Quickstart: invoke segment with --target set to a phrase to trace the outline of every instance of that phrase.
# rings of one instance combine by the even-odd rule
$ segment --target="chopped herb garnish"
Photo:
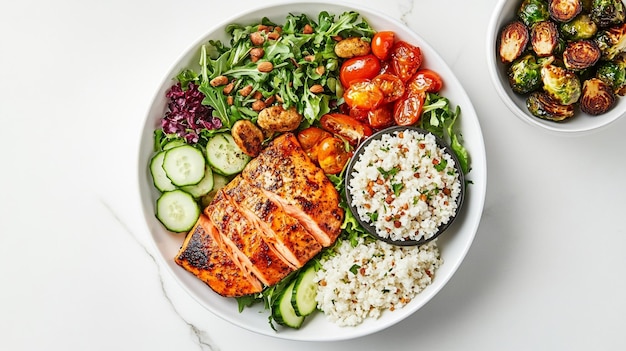
[[[397,184],[392,184],[392,188],[395,196],[398,197],[401,191],[404,187],[404,184],[402,183],[395,183]]]
[[[398,167],[394,167],[387,171],[385,170],[381,167],[377,167],[377,170],[382,174],[384,179],[388,179],[391,177],[392,177],[397,174],[399,170]]]
[[[367,213],[367,214],[369,217],[371,221],[372,222],[376,222],[378,218],[378,214],[377,212],[373,212],[371,213]]]
[[[441,172],[446,168],[447,164],[447,160],[445,159],[441,159],[439,163],[435,165],[434,164],[435,169],[439,172]]]
[[[361,266],[360,266],[356,264],[355,264],[348,270],[355,275],[356,275],[358,271]]]

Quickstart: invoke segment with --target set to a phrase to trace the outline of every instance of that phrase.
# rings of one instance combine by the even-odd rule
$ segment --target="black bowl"
[[[369,222],[364,221],[360,218],[357,210],[353,203],[349,184],[353,173],[352,171],[354,166],[367,146],[373,141],[379,139],[384,135],[393,133],[397,131],[409,130],[413,130],[425,135],[432,133],[420,128],[411,126],[393,126],[377,132],[368,138],[357,147],[352,158],[348,164],[346,170],[344,184],[346,200],[349,208],[351,212],[358,222],[369,234],[378,239],[391,244],[401,246],[416,246],[421,245],[433,240],[441,235],[453,222],[459,213],[463,203],[465,192],[465,180],[464,175],[460,167],[460,163],[456,155],[447,144],[440,138],[433,134],[437,144],[442,151],[450,156],[455,162],[455,169],[459,175],[459,179],[461,183],[460,193],[457,199],[457,207],[454,215],[450,217],[447,223],[441,224],[436,233],[430,237],[417,240],[395,240],[385,237],[380,236],[374,226]]]

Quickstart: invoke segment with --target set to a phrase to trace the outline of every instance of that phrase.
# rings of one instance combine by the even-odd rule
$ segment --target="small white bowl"
[[[513,92],[508,82],[506,66],[500,62],[497,45],[501,29],[516,18],[516,12],[523,0],[499,0],[493,12],[487,31],[487,38],[486,45],[488,65],[488,69],[493,83],[499,96],[509,109],[518,117],[525,122],[551,132],[567,135],[581,135],[604,128],[621,117],[626,113],[626,97],[618,97],[616,105],[607,113],[597,116],[592,116],[584,113],[577,107],[575,116],[565,121],[557,122],[541,119],[532,115],[526,108],[526,97]]]

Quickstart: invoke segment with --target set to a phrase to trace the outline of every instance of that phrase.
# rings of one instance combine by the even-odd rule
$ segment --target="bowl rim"
[[[254,333],[279,339],[298,341],[337,341],[354,339],[382,331],[408,318],[419,310],[444,288],[455,274],[467,255],[477,234],[485,203],[487,177],[487,163],[484,139],[479,119],[469,95],[450,66],[422,35],[410,28],[407,23],[362,4],[328,0],[283,0],[275,3],[258,5],[245,11],[238,12],[222,21],[213,23],[176,56],[156,85],[152,95],[148,100],[138,144],[137,165],[138,196],[146,226],[149,244],[153,248],[156,262],[170,275],[185,294],[195,300],[198,305],[220,319],[238,327]],[[336,326],[326,327],[326,321],[322,329],[316,321],[306,328],[312,328],[313,334],[290,330],[275,333],[268,326],[264,316],[262,326],[237,321],[245,317],[232,317],[238,313],[235,305],[232,309],[215,308],[214,297],[206,298],[211,292],[209,287],[203,286],[201,293],[197,288],[199,279],[181,276],[179,267],[164,255],[171,247],[171,238],[156,221],[152,208],[151,197],[154,190],[150,183],[145,161],[149,157],[146,151],[152,149],[152,124],[155,112],[160,113],[159,102],[173,76],[182,61],[188,59],[199,46],[227,25],[266,10],[290,6],[294,7],[300,4],[313,7],[328,5],[332,14],[347,10],[354,10],[365,16],[374,17],[376,22],[385,23],[400,31],[409,38],[416,39],[428,53],[428,58],[441,66],[450,80],[449,86],[454,86],[453,95],[455,100],[469,116],[461,120],[472,132],[466,134],[470,142],[466,145],[473,154],[471,178],[476,180],[471,190],[469,199],[472,205],[457,223],[459,233],[451,239],[444,238],[442,256],[446,257],[447,263],[433,284],[420,293],[421,298],[417,299],[405,308],[394,311],[395,317],[382,320],[368,320],[357,328],[346,329]],[[220,300],[219,304],[233,304],[229,302]],[[254,310],[250,310],[247,314],[259,314]],[[322,7],[317,12],[329,9]],[[320,329],[326,333],[319,334]],[[452,251],[452,255],[444,253]]]
[[[349,210],[357,221],[372,237],[390,244],[398,246],[419,246],[434,240],[442,235],[452,224],[462,210],[463,201],[465,196],[465,176],[461,168],[459,160],[456,154],[451,148],[443,139],[429,131],[419,127],[410,125],[412,126],[393,126],[378,131],[363,141],[356,149],[346,168],[344,182],[344,193]],[[360,157],[367,147],[372,142],[381,138],[385,135],[390,135],[399,131],[406,131],[408,130],[415,131],[425,136],[429,135],[433,136],[438,147],[444,153],[450,156],[455,162],[454,168],[459,176],[459,181],[461,185],[460,192],[456,200],[457,208],[454,214],[449,218],[448,222],[441,224],[436,232],[430,237],[417,240],[394,240],[380,235],[374,226],[370,223],[361,219],[353,202],[353,197],[350,190],[350,181],[353,177],[353,169]]]

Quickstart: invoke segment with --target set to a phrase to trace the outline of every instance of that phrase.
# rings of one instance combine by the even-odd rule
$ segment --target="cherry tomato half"
[[[367,79],[371,79],[377,75],[380,72],[381,66],[380,60],[372,54],[362,56],[354,57],[347,60],[341,66],[339,77],[344,88],[348,88],[353,81]]]
[[[397,100],[404,95],[405,90],[405,86],[403,82],[397,76],[390,74],[380,74],[375,77],[372,81],[381,89],[384,95],[383,103],[389,103]]]
[[[435,93],[441,90],[443,86],[443,81],[439,74],[429,69],[422,68],[418,70],[414,76],[407,84],[409,89],[414,92],[428,92]]]
[[[403,82],[407,82],[416,72],[422,64],[423,58],[420,48],[412,45],[404,41],[397,41],[394,45],[390,54],[391,64],[393,70]]]
[[[336,137],[327,137],[320,142],[319,145],[318,159],[320,168],[327,174],[337,174],[341,172],[352,155],[352,152],[346,151],[344,143],[342,140]]]
[[[371,128],[367,125],[358,121],[350,116],[338,113],[330,113],[322,116],[320,120],[320,124],[323,129],[333,134],[340,136],[354,146],[358,145],[363,140],[372,134]]]
[[[421,116],[426,98],[426,92],[412,92],[410,91],[402,98],[394,103],[394,120],[397,125],[406,126],[415,124]]]
[[[395,36],[394,32],[390,31],[382,31],[377,33],[372,37],[371,47],[372,53],[378,58],[383,61],[387,60],[388,57],[395,40]]]
[[[391,109],[391,105],[385,105],[376,109],[375,109],[368,112],[367,117],[368,124],[374,129],[378,130],[386,128],[392,126],[394,123],[394,118]]]
[[[319,145],[322,140],[328,137],[333,136],[330,133],[320,128],[314,127],[309,127],[304,129],[297,134],[297,138],[302,148],[312,161],[316,163],[318,162],[318,155]]]
[[[347,114],[351,117],[355,119],[360,122],[367,123],[369,110],[365,110],[356,108],[349,108],[349,109]],[[346,106],[348,105],[346,104],[342,104]]]
[[[369,80],[359,80],[352,83],[344,92],[343,96],[346,103],[350,108],[369,110],[376,108],[384,101],[384,92],[375,84]]]

